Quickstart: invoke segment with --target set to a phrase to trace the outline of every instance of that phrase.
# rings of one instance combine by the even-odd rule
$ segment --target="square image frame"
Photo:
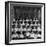
[[[8,1],[6,2],[5,3],[5,44],[8,45],[23,44],[27,44],[36,43],[45,43],[45,3],[40,3],[34,2],[36,3],[32,2],[20,2],[12,1]],[[41,7],[42,12],[41,13],[42,17],[41,15],[42,20],[41,18],[42,22],[42,39],[38,40],[34,39],[36,40],[32,40],[28,39],[30,40],[26,39],[27,40],[21,39],[23,40],[19,39],[21,40],[17,39],[19,40],[13,40],[15,41],[11,40],[11,32],[10,34],[12,27],[11,29],[11,24],[14,17],[14,8],[13,7],[15,6],[20,6],[33,7]]]

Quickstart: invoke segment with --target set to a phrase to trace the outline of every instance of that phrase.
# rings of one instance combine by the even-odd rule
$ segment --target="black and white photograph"
[[[45,18],[45,12],[44,14],[45,10],[44,12],[45,8],[45,4],[44,3],[40,3],[26,2],[21,2],[7,1],[9,2],[5,2],[5,15],[6,25],[5,29],[6,27],[5,34],[5,43],[8,44],[21,44],[25,43],[23,44],[28,43],[40,43],[45,42],[45,24],[44,26],[45,22],[44,24],[45,20],[44,16]]]

